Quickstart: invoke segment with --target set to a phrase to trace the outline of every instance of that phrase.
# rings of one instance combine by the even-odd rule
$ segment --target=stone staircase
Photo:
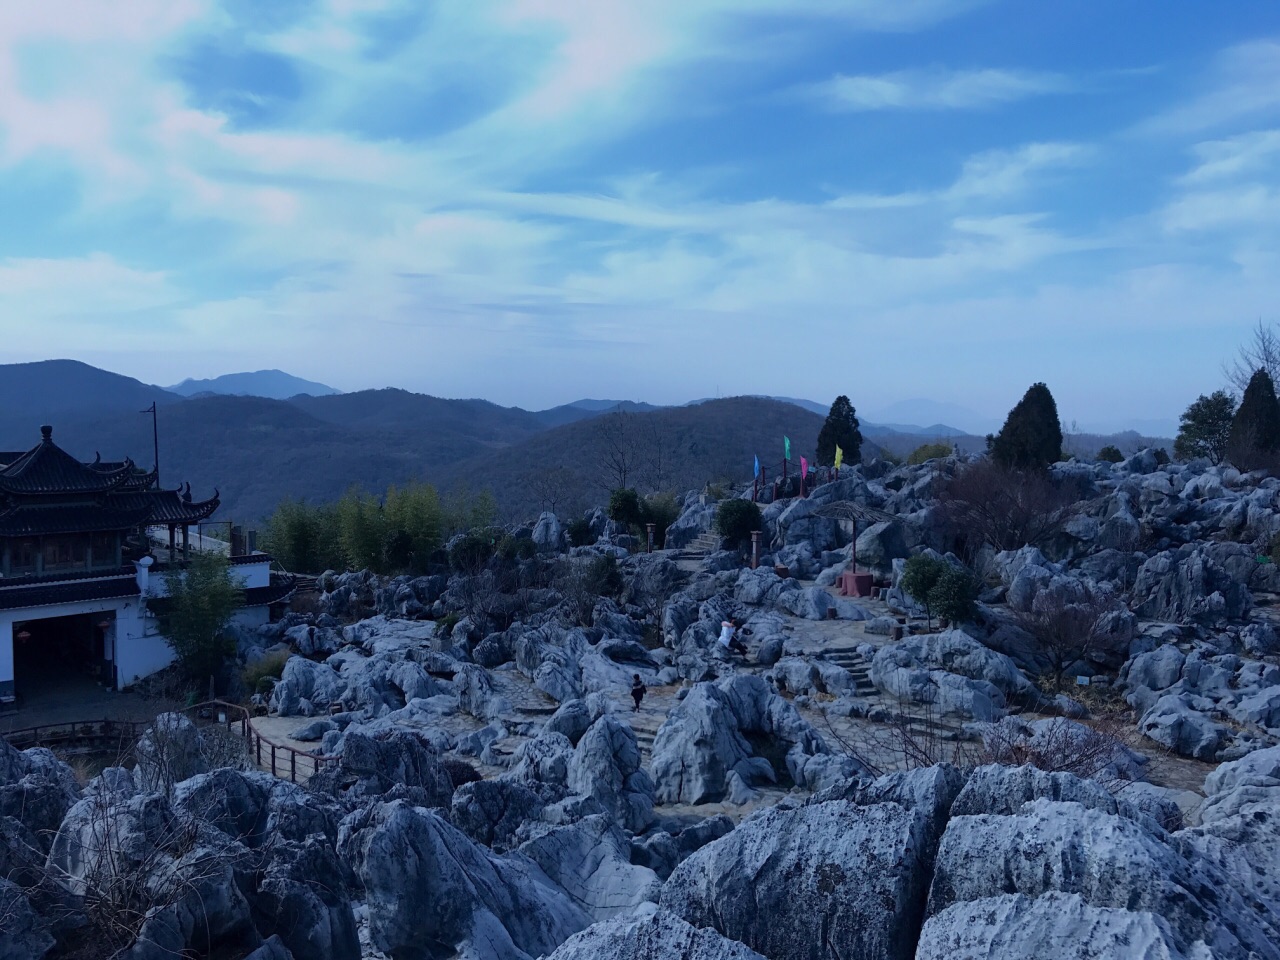
[[[691,558],[702,558],[719,550],[722,538],[714,532],[707,532],[702,534],[681,550],[682,555]]]
[[[853,647],[837,647],[823,649],[822,654],[824,659],[843,668],[853,675],[856,682],[856,696],[875,696],[876,690],[869,678],[869,663],[866,658]]]

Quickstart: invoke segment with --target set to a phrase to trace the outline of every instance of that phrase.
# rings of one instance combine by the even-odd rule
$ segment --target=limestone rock
[[[399,800],[371,805],[349,814],[340,827],[339,852],[355,871],[364,888],[369,913],[371,939],[376,948],[392,956],[421,956],[427,943],[443,956],[451,950],[468,957],[519,960],[549,954],[572,934],[588,926],[591,918],[528,859],[495,857],[433,812]]]
[[[650,915],[619,918],[596,924],[566,941],[546,960],[684,960],[765,960],[759,954],[744,945],[725,938],[711,930],[697,928],[666,912],[659,911]]]

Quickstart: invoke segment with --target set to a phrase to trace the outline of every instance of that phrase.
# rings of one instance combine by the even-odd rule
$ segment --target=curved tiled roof
[[[21,495],[106,493],[127,483],[136,474],[132,462],[126,461],[113,470],[104,470],[82,463],[52,442],[52,427],[44,426],[42,430],[42,440],[38,445],[0,469],[0,492]]]

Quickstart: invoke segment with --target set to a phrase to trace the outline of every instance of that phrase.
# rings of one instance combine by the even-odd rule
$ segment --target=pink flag
[[[806,458],[802,456],[800,459],[801,465],[801,475],[802,479],[807,478],[808,466],[808,462]]]

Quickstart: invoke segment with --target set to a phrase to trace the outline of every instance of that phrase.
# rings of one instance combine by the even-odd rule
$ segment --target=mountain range
[[[342,393],[291,393],[287,398],[234,395],[247,381],[231,376],[208,381],[190,397],[75,361],[56,360],[0,366],[0,449],[25,450],[36,443],[40,424],[51,423],[58,444],[83,459],[129,457],[148,467],[153,459],[151,405],[156,404],[162,481],[167,487],[189,480],[199,498],[219,488],[223,503],[218,518],[250,523],[262,521],[286,496],[320,502],[338,498],[352,485],[381,493],[388,485],[423,479],[446,491],[491,489],[509,517],[525,517],[552,503],[565,515],[604,501],[617,480],[605,466],[611,440],[602,416],[625,411],[631,462],[628,480],[645,489],[687,490],[713,480],[749,482],[755,455],[776,471],[783,435],[790,436],[795,456],[811,456],[827,408],[817,403],[766,397],[737,397],[664,408],[633,401],[583,400],[542,411],[529,411],[476,399],[444,399],[393,388]],[[903,456],[927,440],[946,438],[965,451],[982,449],[984,440],[946,426],[864,425],[864,456],[876,456],[882,448]],[[261,383],[288,391],[306,382],[275,370]],[[1134,433],[1121,447],[1135,449],[1144,441]],[[321,384],[309,384],[312,391],[332,390]]]

